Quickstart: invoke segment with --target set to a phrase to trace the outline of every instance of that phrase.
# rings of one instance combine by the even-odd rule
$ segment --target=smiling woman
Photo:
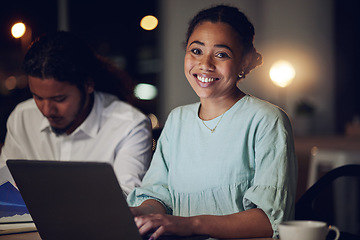
[[[239,79],[238,76],[248,65],[250,55],[243,55],[244,51],[241,42],[237,39],[237,34],[230,25],[223,23],[204,22],[198,25],[198,26],[189,39],[186,51],[184,68],[186,76],[190,84],[204,105],[208,101],[218,101],[218,98],[240,99],[241,93],[236,86]],[[200,118],[211,119],[218,116],[202,116],[202,112],[200,109]],[[209,32],[216,32],[219,34],[209,34]]]
[[[151,165],[145,176],[141,187],[134,190],[128,197],[139,231],[143,234],[149,231],[154,231],[150,239],[155,239],[166,233],[181,235],[206,235],[216,238],[240,238],[277,237],[277,226],[281,221],[293,218],[297,173],[291,125],[287,115],[278,107],[243,92],[237,87],[237,83],[262,62],[262,57],[253,46],[254,28],[245,15],[236,8],[220,5],[199,12],[190,23],[186,43],[186,52],[184,62],[184,73],[189,83],[199,98],[200,102],[176,108],[170,114],[161,133]]]

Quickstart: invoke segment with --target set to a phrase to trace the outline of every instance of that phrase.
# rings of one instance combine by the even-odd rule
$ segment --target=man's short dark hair
[[[23,69],[26,74],[34,77],[43,78],[53,78],[61,82],[68,82],[82,89],[87,81],[91,80],[93,73],[99,66],[97,57],[91,49],[80,39],[71,33],[62,31],[51,33],[42,36],[35,40],[26,54],[23,63]]]
[[[121,71],[108,60],[99,56],[80,38],[69,32],[61,31],[57,31],[42,35],[33,42],[25,56],[22,67],[25,74],[42,79],[49,78],[53,78],[58,81],[65,82],[75,85],[82,91],[86,85],[90,83],[94,85],[95,90],[110,93],[125,101],[133,102],[133,81],[125,71]]]

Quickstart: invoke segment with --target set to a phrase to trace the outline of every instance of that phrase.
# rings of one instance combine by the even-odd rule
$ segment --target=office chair
[[[323,176],[302,195],[295,205],[295,220],[314,220],[327,222],[328,224],[337,226],[341,232],[340,240],[360,240],[360,165],[354,164],[349,164],[334,169],[330,171]]]

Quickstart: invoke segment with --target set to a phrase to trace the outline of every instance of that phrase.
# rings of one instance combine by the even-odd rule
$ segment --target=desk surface
[[[32,232],[30,233],[13,234],[5,235],[0,235],[0,240],[21,240],[42,240],[37,232]]]
[[[13,234],[7,235],[0,235],[0,240],[42,240],[37,232],[32,232],[30,233]],[[271,238],[257,238],[255,239],[241,239],[244,240],[275,240]]]

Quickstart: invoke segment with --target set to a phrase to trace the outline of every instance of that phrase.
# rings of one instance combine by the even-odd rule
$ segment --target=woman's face
[[[240,41],[237,32],[229,25],[225,23],[213,23],[206,21],[198,25],[194,30],[188,41],[184,63],[184,71],[187,79],[195,92],[201,99],[214,98],[224,98],[231,97],[237,88],[238,75],[245,67],[247,62],[243,56],[243,47]]]

